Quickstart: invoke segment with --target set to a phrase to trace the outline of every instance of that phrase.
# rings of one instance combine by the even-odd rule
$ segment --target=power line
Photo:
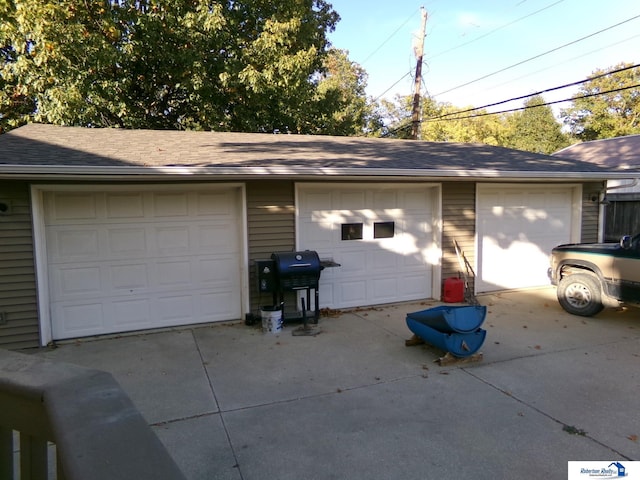
[[[383,92],[373,99],[372,102],[376,102],[378,100],[390,90],[403,80],[408,76],[412,74],[412,70],[410,70],[406,73],[392,85],[389,87]]]
[[[481,106],[455,112],[451,112],[437,117],[439,119],[449,116],[480,110],[514,101],[532,97],[553,91],[562,89],[581,84],[607,76],[628,70],[640,67],[640,64],[635,64],[631,66],[624,67],[603,73],[599,75],[593,76],[586,79],[554,87],[549,88],[533,93],[521,96],[515,97],[505,100]]]
[[[442,95],[485,79],[510,69],[528,62],[546,55],[594,36],[629,22],[638,18],[640,18],[640,14],[605,28],[598,31],[575,40],[537,55],[511,65],[463,84],[456,86],[434,95],[435,96]]]
[[[525,106],[494,112],[486,112],[474,115],[469,115],[461,117],[449,118],[445,118],[455,115],[481,109],[486,107],[480,107],[446,114],[436,117],[432,117],[420,120],[424,122],[445,121],[460,120],[507,113],[550,105],[608,94],[640,87],[640,83],[630,86],[622,87],[605,91],[581,95],[559,100],[533,105]],[[405,117],[404,123],[382,135],[382,137],[387,137],[412,127],[410,117]],[[640,66],[635,64],[634,66],[612,71],[602,75],[596,76],[580,82],[576,82],[559,87],[554,87],[553,90],[570,86],[599,78],[620,71],[626,70]],[[526,98],[527,96],[512,99]],[[500,103],[505,103],[512,100],[508,100]],[[407,118],[410,121],[406,122]],[[537,94],[530,94],[533,96]]]
[[[412,124],[410,120],[409,122],[399,126],[383,134],[381,137],[384,138],[397,133],[401,131],[406,130],[412,127]]]
[[[424,119],[423,122],[439,121],[440,120],[445,121],[466,119],[512,112],[545,106],[571,101],[603,95],[640,87],[640,84],[637,84],[629,86],[595,93],[581,95],[561,100],[552,101],[539,104],[526,106],[495,112],[487,112],[474,115],[465,116],[461,117],[451,118],[436,117]]]
[[[480,40],[500,30],[539,13],[556,5],[565,1],[566,0],[559,0],[538,10],[509,22],[498,27],[482,35],[463,43],[443,51],[435,54],[427,58],[427,60],[433,59],[462,47],[470,44]]]
[[[633,20],[639,18],[640,14],[636,16],[601,30],[576,40],[533,57],[479,78],[461,85],[459,85],[450,89],[431,96],[433,97],[447,93],[484,79],[509,69],[545,55],[593,36]],[[378,100],[399,83],[408,76],[412,74],[411,70],[406,73],[383,92],[373,99],[374,102]],[[618,42],[599,49],[593,50],[588,53],[592,53],[617,44],[622,42]],[[557,2],[542,9],[543,10],[552,6],[560,2]],[[625,41],[637,37],[638,35],[626,39]],[[540,10],[529,15],[530,16],[542,10]],[[585,56],[585,54],[575,58],[578,58]],[[468,42],[460,46],[466,45],[471,42]],[[493,32],[489,32],[485,36]],[[485,107],[477,107],[481,109]],[[507,25],[514,23],[514,21]],[[517,79],[523,78],[522,76]]]
[[[486,37],[500,30],[539,13],[560,3],[564,2],[566,0],[559,0],[531,13],[500,26],[474,39],[428,57],[429,60],[467,45]],[[403,27],[412,19],[416,12],[410,14],[412,15],[378,47],[369,55],[365,59],[362,64],[366,62],[375,54]],[[413,72],[410,69],[409,73],[405,74],[384,91],[373,99],[374,102],[378,100],[409,75]]]
[[[387,43],[415,16],[415,13],[420,10],[418,9],[411,14],[400,26],[381,43],[377,48],[362,61],[361,65],[363,65],[372,57]]]
[[[640,37],[640,33],[607,45],[581,54],[564,60],[561,62],[542,69],[539,69],[534,72],[527,73],[518,77],[511,79],[500,84],[494,85],[493,87],[482,89],[485,92],[504,86],[532,75],[538,74],[556,67],[559,65],[566,65],[567,63],[577,59],[585,57],[597,52],[613,47],[634,39]]]
[[[396,35],[399,30],[405,26],[408,22],[414,18],[416,12],[420,11],[420,7],[419,9],[413,12],[393,33],[380,45],[369,55],[365,59],[362,63],[363,64],[367,61],[383,47],[392,37]],[[409,72],[404,74],[404,75],[371,101],[375,102],[378,100],[413,72],[410,69]]]

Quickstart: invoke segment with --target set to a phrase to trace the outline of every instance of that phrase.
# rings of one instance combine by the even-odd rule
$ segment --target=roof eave
[[[186,180],[220,178],[246,178],[263,177],[267,175],[284,178],[298,178],[303,179],[323,177],[357,178],[404,177],[456,180],[477,179],[514,180],[593,180],[632,179],[640,176],[640,172],[581,172],[539,171],[509,171],[485,169],[470,170],[452,169],[403,169],[338,167],[274,166],[226,166],[204,167],[160,166],[48,166],[0,165],[0,178],[28,180],[38,179],[81,180],[124,180],[141,179],[150,180],[160,179],[164,180],[181,179]]]

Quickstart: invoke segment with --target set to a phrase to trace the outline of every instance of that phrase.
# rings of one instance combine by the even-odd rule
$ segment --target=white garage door
[[[397,186],[361,185],[352,186],[319,184],[300,184],[298,188],[298,248],[318,251],[321,258],[331,258],[342,266],[335,268],[326,268],[321,274],[319,294],[321,307],[340,308],[378,304],[433,297],[433,267],[440,259],[437,245],[438,233],[435,228],[434,199],[438,189],[422,185]]]
[[[555,186],[533,186],[521,184],[508,186],[478,185],[477,208],[478,260],[476,287],[478,293],[500,290],[548,285],[549,281],[547,276],[548,260],[551,249],[558,244],[571,242],[573,232],[577,233],[581,209],[579,187],[563,185]]]
[[[108,191],[60,191],[44,193],[44,214],[52,338],[58,339],[240,318],[240,250],[241,218],[236,188],[209,189],[200,190]]]

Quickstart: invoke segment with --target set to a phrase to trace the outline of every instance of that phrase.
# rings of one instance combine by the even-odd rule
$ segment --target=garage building
[[[96,129],[30,124],[0,136],[0,313],[0,346],[25,348],[71,338],[241,319],[269,300],[257,291],[254,264],[275,251],[312,250],[342,266],[322,271],[320,282],[320,307],[346,308],[441,297],[443,279],[460,274],[454,240],[475,269],[475,293],[545,285],[548,253],[555,244],[597,240],[601,198],[604,181],[629,178],[629,170],[491,146],[363,138],[231,133]]]

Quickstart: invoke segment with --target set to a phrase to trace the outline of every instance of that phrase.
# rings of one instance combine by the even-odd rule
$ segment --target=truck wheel
[[[604,307],[601,298],[601,287],[597,278],[589,274],[573,274],[562,278],[558,285],[557,292],[557,297],[560,304],[564,310],[571,314],[583,316],[592,316],[602,311]]]

